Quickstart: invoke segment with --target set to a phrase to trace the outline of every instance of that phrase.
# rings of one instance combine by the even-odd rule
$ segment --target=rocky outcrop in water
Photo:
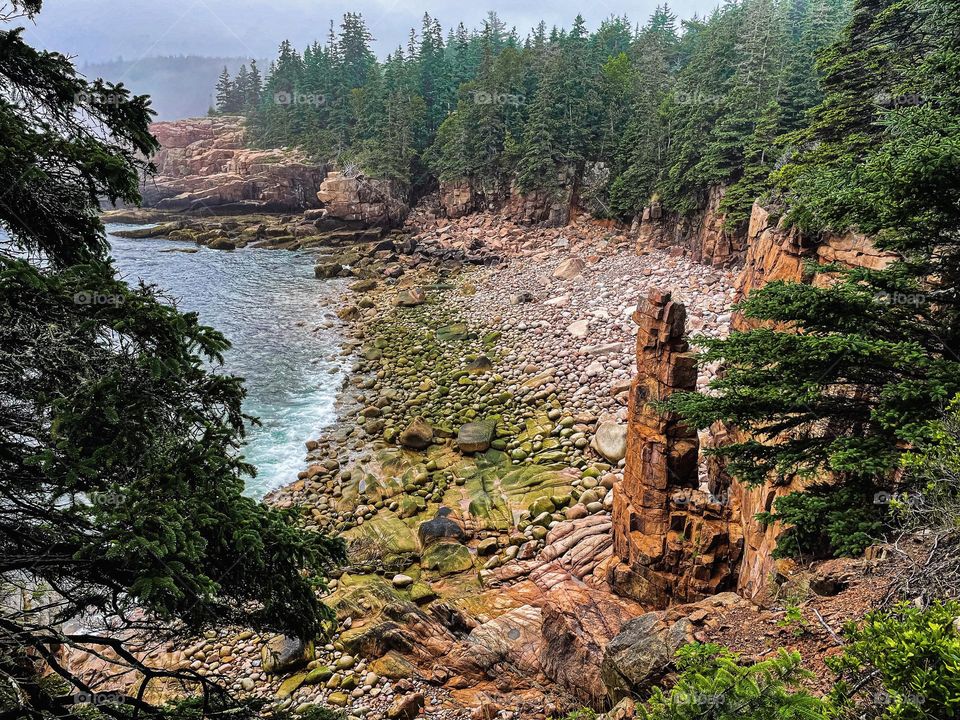
[[[301,152],[281,149],[261,150],[246,147],[244,120],[238,117],[226,116],[153,123],[150,130],[162,144],[153,159],[158,175],[147,180],[141,190],[144,206],[162,209],[224,215],[251,212],[279,212],[298,211],[318,205],[316,194],[326,173],[326,167],[311,162]]]

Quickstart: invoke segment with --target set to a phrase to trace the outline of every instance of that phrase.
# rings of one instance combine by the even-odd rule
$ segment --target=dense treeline
[[[709,17],[679,22],[664,4],[640,27],[624,17],[611,17],[590,33],[579,15],[569,29],[547,28],[543,22],[522,38],[491,12],[480,30],[469,31],[462,24],[445,34],[437,21],[425,14],[420,32],[411,31],[409,43],[379,62],[370,49],[371,38],[359,14],[346,14],[338,31],[300,52],[284,41],[260,88],[259,74],[245,70],[233,80],[225,71],[218,86],[219,111],[248,113],[259,144],[300,144],[325,159],[351,164],[415,190],[435,181],[469,182],[486,199],[502,198],[513,185],[523,192],[552,192],[588,171],[601,180],[589,189],[591,203],[603,215],[630,219],[656,195],[671,209],[684,213],[701,205],[710,186],[729,186],[723,207],[732,223],[743,223],[773,166],[789,152],[789,133],[803,126],[805,113],[821,100],[814,56],[834,39],[849,17],[848,0],[736,0],[728,2]]]

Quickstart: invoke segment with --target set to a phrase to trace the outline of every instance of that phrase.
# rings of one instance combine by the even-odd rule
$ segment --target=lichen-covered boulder
[[[680,647],[693,639],[693,624],[685,617],[671,623],[666,620],[662,612],[650,612],[628,621],[606,647],[600,670],[602,679],[611,700],[616,702],[625,697],[644,696],[646,692],[670,671],[676,652]]]
[[[314,659],[314,646],[312,642],[304,642],[299,639],[282,635],[278,635],[267,642],[261,650],[261,661],[264,672],[272,674],[281,674],[303,666]]]
[[[424,552],[420,565],[426,570],[442,575],[454,574],[474,568],[473,557],[470,551],[466,546],[456,542],[440,542],[432,545]]]

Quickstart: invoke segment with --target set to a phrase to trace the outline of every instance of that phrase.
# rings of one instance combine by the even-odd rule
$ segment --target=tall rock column
[[[671,300],[670,294],[653,290],[639,305],[632,319],[639,325],[637,340],[637,375],[632,384],[629,404],[627,453],[624,480],[614,488],[613,527],[615,553],[621,562],[612,568],[609,581],[618,592],[649,606],[663,607],[673,602],[693,601],[722,590],[732,581],[741,546],[739,527],[730,528],[730,506],[698,487],[698,441],[695,429],[687,427],[676,414],[663,412],[655,405],[679,390],[695,390],[697,377],[695,361],[685,337],[686,307]]]

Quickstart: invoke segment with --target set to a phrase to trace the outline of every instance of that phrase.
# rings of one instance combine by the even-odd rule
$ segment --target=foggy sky
[[[448,0],[265,0],[45,0],[42,11],[32,24],[26,20],[29,43],[75,56],[80,64],[121,58],[132,61],[147,56],[188,54],[253,58],[273,58],[280,40],[290,39],[299,50],[315,39],[325,39],[330,19],[338,20],[345,11],[361,11],[375,38],[374,49],[381,58],[400,44],[405,46],[410,26],[419,27],[424,11],[439,19],[444,30],[462,20],[469,27],[479,27],[488,10],[495,10],[509,26],[515,26],[522,38],[541,18],[549,25],[568,26],[579,11],[592,31],[605,16],[627,14],[632,22],[645,21],[660,0],[529,0],[522,2],[499,0],[457,2]],[[722,0],[674,0],[669,4],[680,19],[710,12]]]

